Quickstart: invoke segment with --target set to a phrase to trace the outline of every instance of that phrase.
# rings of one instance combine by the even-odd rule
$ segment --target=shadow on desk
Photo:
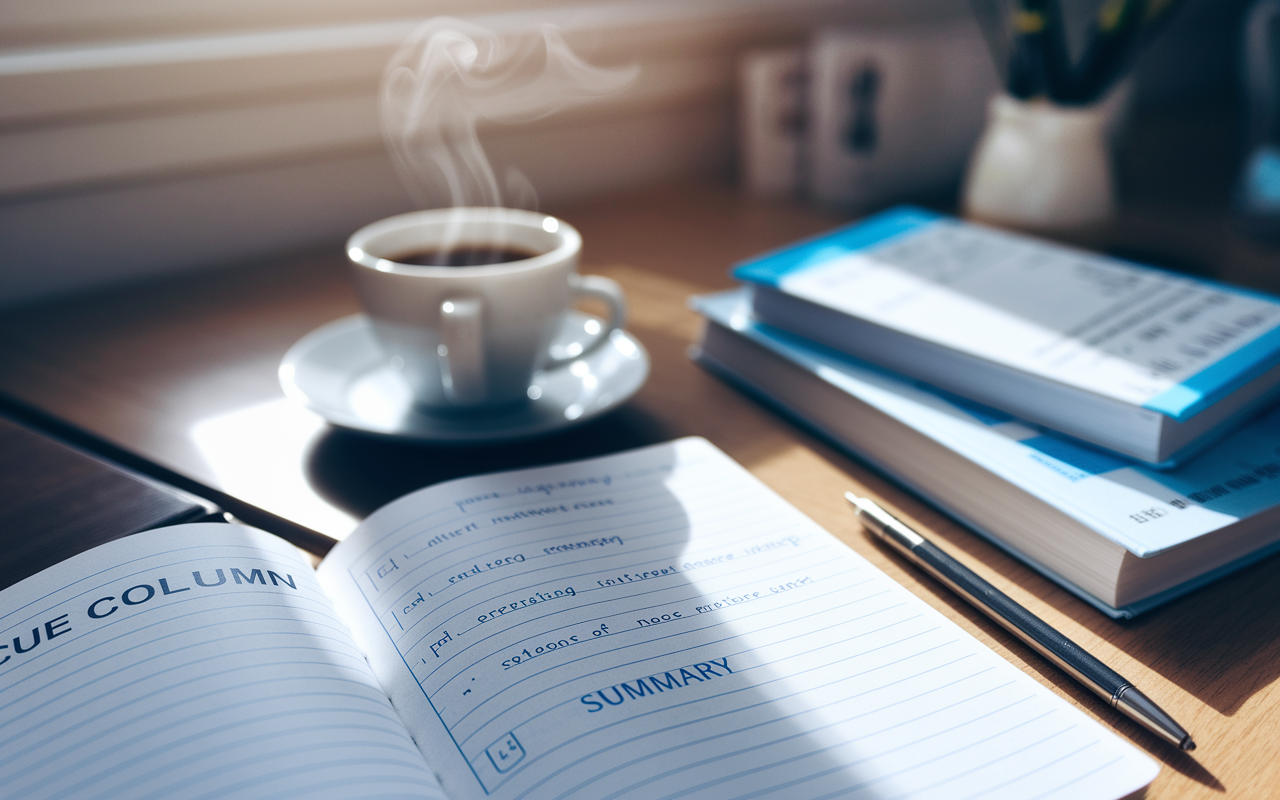
[[[359,518],[412,491],[455,478],[589,458],[660,442],[671,438],[658,421],[631,404],[594,421],[559,435],[515,443],[442,447],[413,444],[331,428],[316,439],[305,460],[308,482],[325,500]]]
[[[1224,715],[1234,715],[1252,696],[1280,678],[1280,582],[1274,577],[1280,558],[1273,556],[1108,632],[1102,625],[1090,626],[1100,635],[1121,645],[1130,655],[1142,661]]]
[[[1022,588],[1054,607],[1090,632],[1171,681],[1224,716],[1232,716],[1257,693],[1270,687],[1280,676],[1280,582],[1273,577],[1280,566],[1280,554],[1261,561],[1130,621],[1112,620],[1039,575],[1020,582]],[[1019,569],[1011,558],[992,551],[973,534],[944,534],[947,544],[1002,572]],[[1073,693],[1073,682],[1049,666],[1041,673],[1067,693]],[[981,626],[999,630],[961,602],[948,600],[954,609]]]
[[[1023,588],[1051,605],[1100,638],[1160,674],[1225,716],[1234,715],[1252,696],[1272,685],[1280,676],[1280,582],[1273,577],[1280,566],[1280,555],[1273,556],[1131,620],[1112,620],[1043,578],[1022,582]],[[995,566],[1003,556],[978,551],[977,543],[958,536],[947,536],[947,543]],[[1067,692],[1072,681],[1058,678],[1051,669],[1043,673]],[[953,607],[983,625],[981,618],[967,611],[957,600]],[[1010,561],[998,569],[1016,569]]]
[[[1280,679],[1280,582],[1273,577],[1280,566],[1280,555],[1273,555],[1131,620],[1112,620],[1048,579],[1034,573],[975,534],[951,522],[939,512],[929,510],[921,518],[945,543],[946,547],[988,567],[994,574],[1017,577],[1019,587],[1131,658],[1163,676],[1225,717],[1235,715],[1250,699]],[[999,630],[958,600],[947,599],[950,606],[982,627]],[[1071,693],[1071,681],[1050,668],[1042,673],[1067,693]],[[949,597],[943,589],[938,595]]]
[[[304,460],[308,482],[326,501],[361,519],[386,503],[419,488],[460,477],[596,457],[693,434],[706,436],[750,468],[753,459],[764,458],[790,445],[792,441],[768,425],[767,414],[730,387],[706,375],[684,355],[690,340],[639,319],[630,328],[662,368],[656,369],[635,399],[601,418],[557,435],[522,442],[463,446],[433,446],[409,443],[331,428],[316,438]],[[722,409],[715,417],[696,416],[690,409]],[[683,288],[667,299],[671,303],[683,302]],[[697,417],[699,424],[688,425],[689,417]]]

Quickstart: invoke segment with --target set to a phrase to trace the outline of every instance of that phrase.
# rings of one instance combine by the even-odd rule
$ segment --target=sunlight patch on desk
[[[345,538],[358,522],[356,518],[336,508],[316,493],[307,478],[304,465],[297,454],[309,452],[311,441],[328,427],[321,418],[282,398],[205,419],[191,427],[190,438],[215,475],[220,490],[255,506],[337,539]]]

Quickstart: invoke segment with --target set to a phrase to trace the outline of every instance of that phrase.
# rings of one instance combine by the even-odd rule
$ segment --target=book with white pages
[[[1132,617],[1280,550],[1280,408],[1251,421],[1176,469],[1158,470],[1020,422],[1015,418],[764,324],[753,317],[747,289],[695,298],[694,307],[708,320],[696,358],[707,367],[781,409],[860,458],[872,463],[923,497],[1114,618]]]
[[[1276,394],[1280,379],[1280,298],[1157,269],[905,206],[738,264],[732,274],[754,287],[753,311],[765,322],[1024,419],[1157,466],[1172,466],[1232,428]]]
[[[8,796],[74,798],[589,798],[1034,798],[1120,798],[1149,785],[1159,769],[1150,758],[987,648],[831,536],[704,439],[689,438],[593,460],[456,480],[415,492],[375,512],[313,571],[303,555],[279,538],[240,525],[194,524],[141,533],[76,555],[0,593],[0,778]]]

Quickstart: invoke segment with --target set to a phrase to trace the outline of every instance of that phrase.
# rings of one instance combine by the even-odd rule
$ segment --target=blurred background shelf
[[[267,2],[208,5],[130,0],[105,9],[87,0],[61,0],[52,4],[4,9],[0,37],[0,238],[7,246],[0,274],[0,308],[152,276],[330,249],[363,223],[412,207],[387,158],[376,122],[378,80],[383,63],[419,17],[453,13],[503,30],[545,20],[564,25],[568,41],[596,63],[640,65],[637,85],[604,103],[519,128],[491,125],[480,132],[496,164],[518,166],[534,181],[545,209],[554,211],[674,181],[735,182],[735,64],[740,55],[755,48],[800,44],[822,26],[870,29],[970,18],[966,0],[729,0],[559,3],[542,0],[433,1],[387,0],[372,4]],[[1258,284],[1267,284],[1274,249],[1236,240],[1227,221],[1227,197],[1243,156],[1239,45],[1248,0],[1189,0],[1136,66],[1133,125],[1121,144],[1119,172],[1124,202],[1116,249],[1171,266]],[[1092,0],[1067,0],[1067,10],[1087,14]]]

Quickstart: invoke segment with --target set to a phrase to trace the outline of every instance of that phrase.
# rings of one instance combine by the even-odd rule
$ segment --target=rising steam
[[[436,18],[422,24],[393,57],[383,76],[380,108],[382,129],[398,173],[415,201],[424,208],[448,204],[455,206],[504,206],[532,207],[537,201],[529,180],[510,168],[501,187],[481,145],[475,127],[480,119],[509,124],[532,121],[622,89],[634,80],[638,69],[603,69],[586,63],[573,53],[555,26],[543,25],[540,30],[505,36],[458,19]]]

